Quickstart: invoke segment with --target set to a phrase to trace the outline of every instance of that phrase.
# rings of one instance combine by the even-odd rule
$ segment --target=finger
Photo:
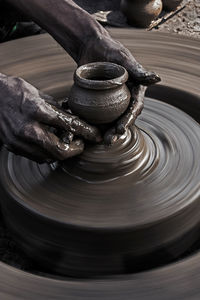
[[[156,83],[160,82],[161,80],[160,76],[154,72],[150,71],[145,70],[141,64],[139,64],[133,57],[133,59],[128,61],[126,67],[127,71],[128,71],[131,78],[136,84],[147,85],[155,84]]]
[[[74,135],[70,132],[63,132],[60,137],[61,140],[65,143],[66,143],[70,144],[73,140],[74,139]]]
[[[135,120],[133,115],[132,112],[128,111],[130,112],[128,112],[122,117],[120,119],[117,123],[116,132],[119,134],[123,134],[125,133],[127,128],[134,124]]]
[[[147,86],[139,85],[135,85],[133,86],[132,87],[131,94],[134,99],[139,101],[139,99],[140,97],[143,101],[145,93],[147,89]]]
[[[138,116],[140,115],[144,106],[144,97],[147,87],[143,86],[139,85],[141,86],[137,86],[133,87],[132,92],[132,98],[128,109],[125,114],[121,117],[117,123],[116,132],[119,134],[124,134],[127,128],[133,125]]]
[[[104,137],[104,143],[107,145],[113,145],[118,139],[118,134],[117,136],[115,127],[110,128],[105,134]]]
[[[68,144],[64,143],[65,142],[58,143],[57,147],[59,151],[58,156],[58,160],[64,160],[74,156],[80,155],[83,151],[84,149],[84,144],[82,140],[78,139],[77,139]]]
[[[139,85],[141,86],[135,86],[132,90],[132,99],[130,103],[130,105],[126,113],[121,118],[118,122],[117,125],[117,133],[122,134],[124,134],[127,128],[133,125],[138,116],[140,115],[144,106],[144,97],[146,89],[146,88],[147,87]]]
[[[81,136],[85,139],[93,142],[97,142],[98,143],[102,141],[101,133],[100,133],[99,129],[94,126],[90,125],[85,122],[81,120],[77,117],[70,114],[68,114],[70,119],[70,131],[75,135]]]
[[[69,113],[67,113],[47,103],[43,103],[40,107],[37,112],[36,119],[41,122],[45,124],[60,128],[71,132],[75,135],[81,136],[85,139],[95,142],[99,142],[102,140],[100,132],[96,127],[92,126],[81,120],[77,117]]]
[[[56,135],[51,132],[46,128],[38,123],[34,124],[30,124],[26,126],[23,137],[25,141],[37,146],[40,147],[41,151],[45,151],[47,157],[50,158],[49,157],[56,160],[64,160],[68,158],[73,156],[78,155],[83,152],[84,148],[84,143],[80,140],[76,140],[68,144],[60,140]]]

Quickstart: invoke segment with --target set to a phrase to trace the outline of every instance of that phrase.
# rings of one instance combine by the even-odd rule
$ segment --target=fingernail
[[[154,74],[154,81],[156,82],[160,82],[161,80],[160,76],[158,74]]]
[[[117,141],[118,137],[119,136],[115,135],[113,137],[112,135],[111,144],[111,145]]]
[[[157,83],[161,81],[161,79],[159,75],[153,72],[147,72],[140,78],[138,78],[140,84],[147,85],[149,85]]]
[[[58,142],[57,147],[60,151],[67,151],[69,148],[69,144],[63,143],[59,143]]]

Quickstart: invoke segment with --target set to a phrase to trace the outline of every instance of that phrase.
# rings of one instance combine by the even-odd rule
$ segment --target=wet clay
[[[69,99],[69,106],[73,113],[93,124],[104,124],[113,122],[125,112],[130,102],[130,94],[129,90],[125,84],[128,79],[128,74],[124,67],[112,63],[104,62],[98,62],[81,66],[75,71],[74,78],[75,82],[70,92]]]
[[[23,249],[44,267],[63,275],[83,277],[122,273],[126,272],[126,266],[145,255],[152,253],[168,244],[176,243],[177,238],[196,228],[199,223],[199,189],[200,165],[194,163],[200,157],[200,138],[199,125],[187,115],[173,107],[158,101],[146,99],[146,105],[143,113],[137,122],[138,129],[120,145],[112,146],[107,155],[106,149],[101,152],[100,146],[87,152],[83,161],[78,161],[83,171],[80,179],[78,175],[74,176],[58,165],[40,165],[3,150],[0,163],[1,181],[8,198],[2,204],[4,215],[9,214],[9,219],[5,219],[10,229],[18,235]],[[189,235],[185,243],[186,247],[195,241],[196,235]],[[174,256],[187,249],[175,246]],[[84,176],[84,172],[89,176],[89,180]],[[55,259],[55,251],[60,259]],[[75,163],[74,170],[78,172]],[[111,180],[106,180],[109,175]],[[146,237],[151,236],[151,241]]]
[[[160,0],[122,0],[121,3],[121,9],[123,13],[127,16],[128,22],[131,25],[141,27],[148,27],[153,20],[157,17],[158,17],[162,10],[162,1]]]
[[[149,166],[156,165],[156,161],[153,163],[156,159],[156,150],[153,139],[145,132],[133,125],[130,130],[125,132],[113,146],[106,146],[105,144],[91,145],[87,145],[82,155],[60,164],[64,170],[74,177],[82,179],[83,181],[94,182],[105,182],[112,181],[123,176],[127,176],[133,173],[135,177],[137,175],[143,170],[147,171]]]
[[[146,123],[145,118],[153,112],[154,118],[150,118],[148,124],[151,133],[160,140],[165,153],[171,153],[161,159],[163,174],[174,167],[170,164],[164,164],[172,158],[176,160],[176,153],[194,153],[199,151],[197,146],[193,149],[198,140],[190,145],[190,139],[197,138],[198,134],[193,126],[189,126],[188,120],[192,121],[189,117],[173,108],[169,110],[161,109],[160,102],[156,102],[155,99],[163,100],[179,107],[192,115],[199,121],[199,69],[198,65],[199,49],[199,42],[192,40],[169,35],[153,34],[118,29],[111,32],[114,38],[122,41],[135,55],[145,65],[156,70],[162,77],[164,86],[153,87],[149,91],[149,96],[153,98],[145,101],[146,109],[138,121],[137,125],[140,129]],[[199,283],[199,272],[200,258],[198,252],[191,257],[159,269],[132,275],[111,276],[100,280],[83,280],[74,278],[59,280],[49,279],[36,276],[14,269],[2,263],[0,264],[1,272],[0,291],[3,299],[9,299],[12,292],[12,299],[47,299],[51,298],[58,299],[73,299],[77,300],[90,297],[94,299],[122,299],[129,300],[130,298],[146,300],[174,299],[198,299],[200,294]],[[19,191],[18,196],[23,192],[24,199],[33,199],[37,210],[33,210],[29,202],[25,205],[31,213],[31,219],[29,213],[25,214],[16,200],[13,200],[12,210],[4,210],[5,214],[14,224],[19,218],[9,214],[14,210],[20,213],[21,220],[27,224],[29,218],[34,226],[15,227],[19,235],[14,235],[16,240],[24,239],[26,229],[28,239],[34,241],[29,231],[35,228],[38,237],[44,233],[49,240],[56,236],[64,240],[61,229],[63,219],[55,221],[56,231],[50,230],[45,231],[46,223],[51,221],[44,216],[54,206],[53,218],[62,211],[58,207],[56,195],[58,190],[66,195],[74,196],[83,190],[84,180],[79,180],[78,188],[73,188],[68,184],[67,194],[65,188],[65,182],[66,171],[61,169],[57,181],[52,178],[52,168],[48,169],[23,159],[10,154],[13,158],[7,161],[11,167],[7,177],[10,192]],[[72,74],[75,67],[70,58],[66,58],[66,54],[47,36],[41,36],[3,45],[0,55],[5,58],[1,60],[1,71],[9,75],[14,72],[28,80],[38,87],[58,98],[67,94],[72,84]],[[155,198],[145,202],[140,203],[140,194],[137,193],[137,203],[145,204],[137,208],[146,215],[140,220],[144,226],[138,226],[136,230],[153,229],[148,222],[157,222],[154,231],[149,231],[146,239],[152,246],[156,240],[160,242],[169,235],[169,240],[176,235],[180,236],[182,231],[191,228],[197,220],[197,216],[199,209],[194,198],[190,198],[190,202],[178,201],[183,192],[192,191],[190,179],[194,176],[198,166],[194,161],[193,170],[184,177],[186,190],[182,189],[176,184],[181,173],[176,177],[171,171],[166,178],[174,189],[170,189],[166,185],[162,197],[169,197],[169,192],[177,191],[177,196],[157,206]],[[75,217],[70,227],[75,230],[90,220],[91,224],[100,221],[91,218],[103,209],[106,221],[102,230],[106,230],[109,224],[121,225],[131,221],[132,210],[129,216],[125,217],[128,189],[112,207],[114,219],[107,218],[112,212],[103,208],[103,204],[96,202],[90,207],[87,203],[90,190],[85,190],[86,218]],[[34,247],[40,245],[40,253],[48,252],[62,265],[64,258],[57,252],[51,252],[52,244],[47,243],[43,244],[37,237]],[[79,216],[84,216],[84,206],[78,197],[71,205],[70,210],[79,210]],[[82,230],[79,236],[78,244],[82,241],[82,252],[89,253],[87,246],[87,234],[81,239]],[[112,228],[111,240],[105,238],[105,245],[114,247],[112,242],[115,235]],[[177,254],[177,248],[167,246],[166,251],[172,255]],[[140,214],[133,213],[134,225],[139,224]],[[189,242],[188,237],[183,243],[179,242],[180,250],[187,247]],[[169,134],[163,129],[171,123],[168,143],[163,142]],[[96,184],[97,188],[94,194],[95,198],[98,191],[102,192],[107,184],[105,182],[102,189]],[[172,151],[181,139],[182,150]],[[148,187],[154,180],[154,177],[149,176],[145,183]],[[122,183],[128,182],[127,177],[123,177],[121,183],[122,191],[126,188]],[[159,123],[163,110],[167,121]],[[47,176],[52,185],[45,185],[43,179]],[[93,240],[93,248],[100,235],[96,234]],[[198,232],[193,230],[190,236],[193,240]],[[11,190],[11,182],[15,182],[17,189]],[[103,201],[109,205],[108,194],[106,194]],[[122,232],[126,243],[130,242],[128,236]],[[16,50],[16,58],[10,55],[13,51],[13,46]],[[161,175],[155,179],[161,182],[165,177]],[[160,125],[166,134],[160,136]],[[71,235],[67,241],[76,243]],[[50,196],[47,200],[43,195],[48,192]],[[34,63],[34,69],[30,69],[30,61]],[[34,51],[30,53],[27,43]],[[68,174],[73,181],[78,179]],[[189,154],[185,159],[187,167]],[[187,63],[187,67],[182,62],[183,58]],[[2,202],[8,203],[6,196]],[[33,256],[31,246],[28,251]],[[181,116],[181,122],[177,129],[180,120],[177,115]],[[176,132],[180,133],[180,138],[175,135]],[[184,164],[180,162],[180,166],[185,169]],[[169,219],[170,210],[174,212]],[[163,233],[161,224],[165,224]],[[109,186],[116,181],[109,181]],[[40,186],[37,193],[35,186]],[[34,222],[37,214],[38,223]],[[92,233],[94,228],[86,232]],[[116,189],[115,194],[119,189],[119,184]],[[158,167],[153,164],[155,171]],[[19,168],[21,172],[18,180]],[[145,242],[144,235],[141,241]],[[43,212],[39,216],[38,211]]]

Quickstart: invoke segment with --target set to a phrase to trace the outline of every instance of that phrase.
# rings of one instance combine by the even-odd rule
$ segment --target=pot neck
[[[102,90],[109,89],[113,89],[122,86],[128,79],[128,73],[125,68],[116,64],[111,63],[107,62],[100,62],[96,63],[91,63],[80,67],[75,71],[74,78],[75,83],[79,86],[86,89]]]

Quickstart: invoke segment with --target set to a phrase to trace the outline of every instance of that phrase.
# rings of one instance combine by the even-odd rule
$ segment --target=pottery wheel
[[[162,269],[136,275],[122,275],[131,271],[130,265],[134,267],[135,261],[161,248],[177,256],[198,238],[199,212],[199,181],[200,167],[198,163],[200,138],[199,125],[191,117],[199,121],[199,69],[198,65],[199,51],[199,42],[169,35],[153,34],[129,30],[112,30],[113,36],[125,44],[144,65],[158,72],[162,77],[164,83],[150,89],[143,114],[137,122],[137,128],[130,133],[135,137],[141,133],[144,138],[143,145],[147,145],[149,158],[144,165],[144,155],[139,166],[126,165],[130,171],[128,175],[119,176],[113,180],[106,178],[84,180],[79,178],[64,167],[56,166],[38,165],[23,158],[10,154],[4,150],[1,155],[1,163],[0,168],[4,195],[1,202],[5,218],[16,237],[31,255],[40,255],[40,260],[47,264],[54,257],[61,262],[56,264],[57,271],[63,273],[68,269],[70,275],[76,275],[77,268],[81,277],[86,269],[91,275],[94,271],[89,263],[95,254],[96,267],[100,274],[122,274],[120,278],[112,275],[112,278],[96,281],[56,280],[43,278],[17,271],[3,264],[1,266],[4,277],[9,276],[12,283],[13,297],[8,299],[15,299],[15,292],[22,300],[33,295],[34,286],[41,284],[41,294],[36,296],[41,299],[82,299],[88,294],[95,299],[130,299],[130,295],[136,299],[175,299],[179,298],[188,299],[187,292],[194,300],[198,282],[197,277],[193,278],[191,285],[184,293],[184,287],[177,291],[174,286],[182,287],[181,280],[189,280],[190,272],[195,275],[199,262],[198,254],[194,257]],[[72,74],[75,67],[71,60],[49,36],[45,35],[5,44],[1,46],[1,71],[7,74],[13,74],[22,77],[43,90],[58,98],[67,94],[72,83]],[[29,288],[19,288],[16,283],[22,279]],[[183,111],[169,105],[164,102],[179,106]],[[2,289],[2,294],[6,300],[7,292]],[[43,255],[49,251],[48,259]],[[139,180],[135,178],[135,172],[140,172],[136,175]],[[181,272],[185,267],[186,273]],[[16,50],[13,55],[13,46]],[[88,265],[85,270],[84,263]]]

